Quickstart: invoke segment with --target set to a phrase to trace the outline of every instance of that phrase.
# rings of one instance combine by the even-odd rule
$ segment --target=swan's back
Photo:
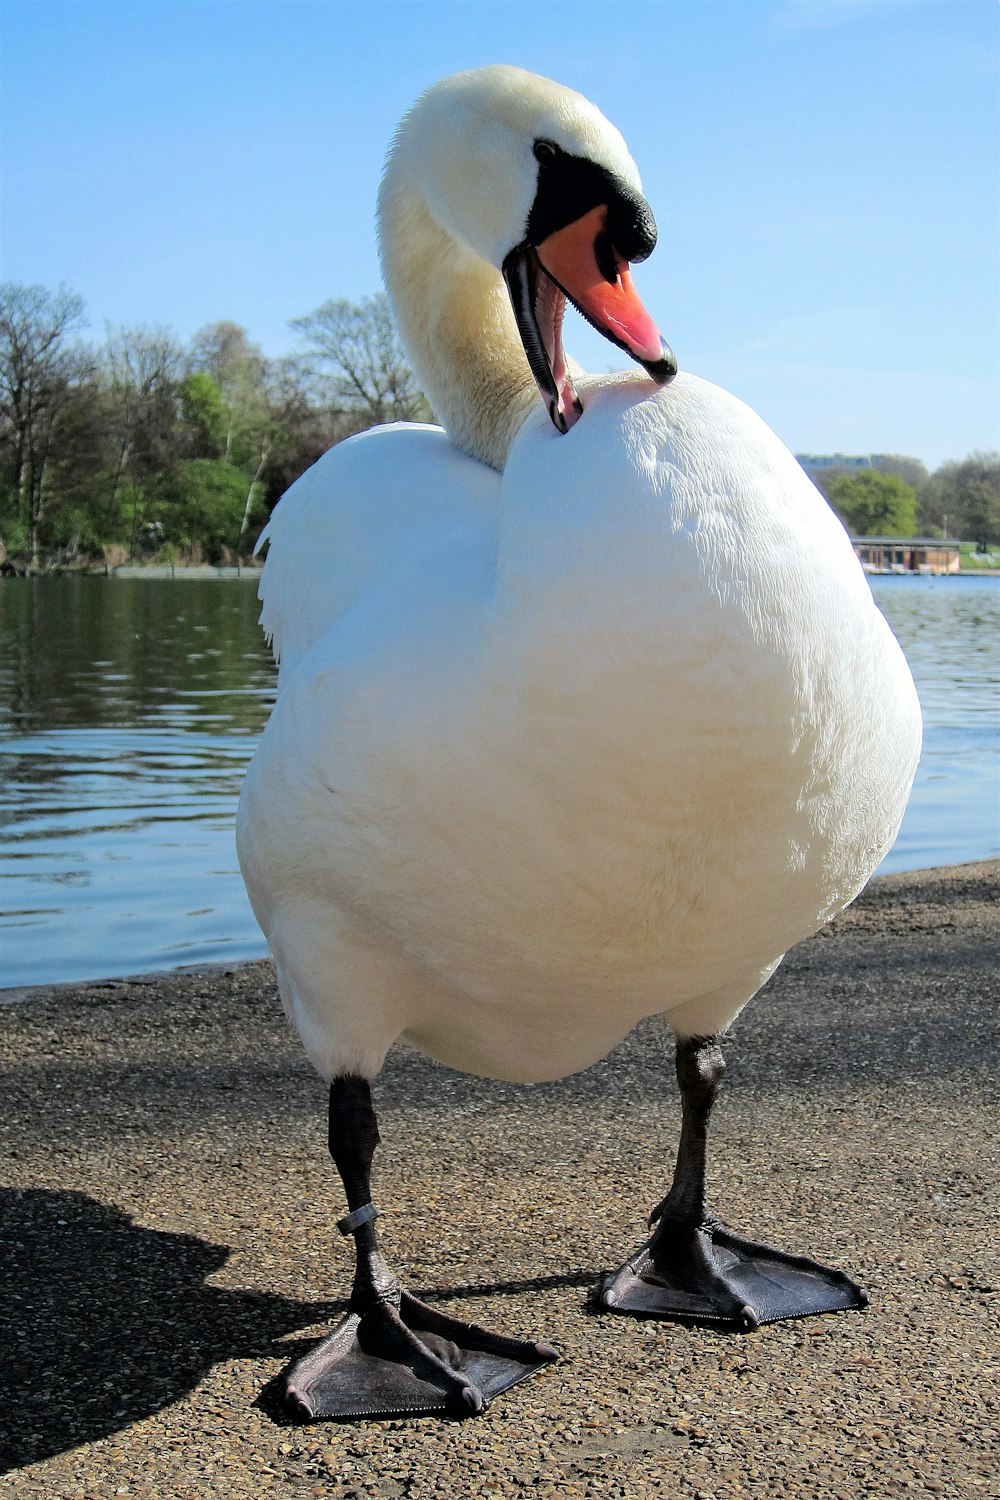
[[[257,545],[269,547],[259,586],[262,625],[280,668],[278,691],[282,691],[305,654],[342,617],[396,572],[412,576],[421,566],[420,558],[488,540],[495,526],[499,475],[457,451],[439,426],[399,423],[371,429],[332,448],[293,484],[276,507]]]

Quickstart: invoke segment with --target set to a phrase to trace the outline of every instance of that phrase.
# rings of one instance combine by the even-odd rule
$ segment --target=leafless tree
[[[26,531],[32,567],[39,566],[39,530],[44,507],[46,469],[60,417],[71,399],[73,387],[88,363],[85,355],[68,344],[68,336],[83,324],[83,299],[62,286],[54,293],[40,286],[8,283],[0,284],[0,440],[8,450],[18,516]]]
[[[431,415],[428,403],[418,388],[398,336],[387,296],[383,292],[356,304],[344,299],[329,300],[310,314],[293,320],[291,326],[307,340],[306,361],[320,389],[326,388],[335,411],[351,420],[354,430],[376,424],[400,420],[425,420]]]
[[[277,441],[272,445],[266,477],[268,502],[272,505],[297,477],[351,430],[344,430],[343,420],[313,399],[311,379],[300,358],[292,356],[273,361],[270,366],[268,380],[270,404],[277,430]]]

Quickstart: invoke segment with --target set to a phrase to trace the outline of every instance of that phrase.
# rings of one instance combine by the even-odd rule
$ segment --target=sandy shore
[[[646,1023],[602,1065],[561,1084],[523,1090],[456,1076],[404,1050],[392,1056],[377,1089],[384,1143],[375,1180],[388,1252],[411,1286],[465,1317],[556,1343],[564,1359],[472,1420],[291,1425],[275,1403],[275,1377],[338,1314],[349,1279],[349,1252],[332,1227],[342,1199],[325,1151],[324,1091],[283,1026],[268,965],[42,993],[0,1009],[6,1185],[2,1190],[3,1432],[6,1489],[19,1496],[167,1499],[208,1496],[670,1496],[686,1500],[913,1495],[996,1497],[1000,1468],[998,1240],[999,861],[879,880],[831,929],[798,948],[733,1029],[715,1139],[713,1206],[733,1226],[848,1268],[871,1288],[869,1310],[770,1326],[749,1337],[586,1313],[587,1290],[641,1241],[644,1211],[663,1194],[677,1130],[677,1097],[661,1026]]]

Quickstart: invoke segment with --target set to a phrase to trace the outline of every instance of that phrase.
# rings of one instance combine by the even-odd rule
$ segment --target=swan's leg
[[[636,1256],[603,1284],[598,1298],[602,1306],[643,1316],[717,1323],[748,1331],[765,1322],[867,1305],[867,1293],[847,1276],[805,1257],[793,1256],[729,1232],[707,1215],[705,1193],[708,1124],[726,1067],[717,1038],[692,1038],[677,1043],[677,1073],[682,1099],[682,1126],[674,1178],[669,1193],[649,1217],[655,1231]]]
[[[440,1411],[464,1417],[482,1410],[495,1395],[524,1379],[557,1356],[549,1346],[509,1339],[445,1315],[421,1303],[402,1288],[381,1256],[374,1225],[376,1211],[371,1203],[370,1169],[379,1137],[368,1081],[357,1077],[337,1078],[330,1087],[330,1151],[345,1187],[350,1213],[337,1224],[342,1233],[355,1237],[356,1267],[349,1313],[326,1340],[293,1366],[287,1376],[287,1399],[297,1414],[308,1417],[352,1417]]]

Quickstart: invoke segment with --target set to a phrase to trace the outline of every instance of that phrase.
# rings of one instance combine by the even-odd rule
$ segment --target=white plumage
[[[560,339],[565,292],[661,383],[677,366],[633,290],[628,261],[642,259],[656,243],[651,214],[622,138],[585,99],[513,68],[483,69],[442,83],[419,100],[402,123],[379,195],[383,266],[402,336],[443,427],[396,425],[364,434],[330,451],[282,499],[264,533],[263,620],[280,662],[279,698],[249,770],[237,819],[239,856],[255,911],[276,960],[281,996],[318,1071],[331,1080],[330,1144],[352,1210],[340,1226],[356,1238],[357,1267],[349,1314],[328,1339],[291,1370],[286,1388],[293,1405],[311,1415],[471,1410],[554,1357],[554,1350],[504,1339],[418,1304],[393,1278],[377,1249],[369,1170],[378,1135],[367,1082],[403,1036],[451,1067],[519,1082],[550,1079],[587,1067],[621,1040],[640,1017],[663,1011],[675,1035],[684,1116],[673,1183],[648,1243],[600,1290],[604,1307],[661,1317],[698,1317],[747,1329],[762,1321],[863,1305],[867,1294],[844,1274],[739,1237],[709,1217],[705,1205],[706,1128],[724,1065],[715,1038],[763,984],[790,945],[806,938],[857,894],[895,838],[919,754],[920,718],[906,663],[870,593],[845,531],[775,434],[746,405],[696,376],[656,385],[646,377],[583,378],[565,357]]]
[[[282,995],[318,1070],[373,1075],[400,1034],[454,1067],[519,1081],[556,1077],[594,1063],[643,1016],[663,1010],[679,1034],[712,1034],[726,1027],[789,948],[855,897],[896,835],[916,761],[919,718],[910,675],[838,521],[782,444],[747,407],[708,383],[683,374],[663,390],[638,377],[585,389],[586,419],[560,437],[540,409],[523,423],[502,476],[455,451],[440,429],[395,426],[336,447],[295,485],[275,512],[261,589],[265,622],[281,661],[282,691],[248,778],[240,813],[240,853],[252,900],[277,962]]]

